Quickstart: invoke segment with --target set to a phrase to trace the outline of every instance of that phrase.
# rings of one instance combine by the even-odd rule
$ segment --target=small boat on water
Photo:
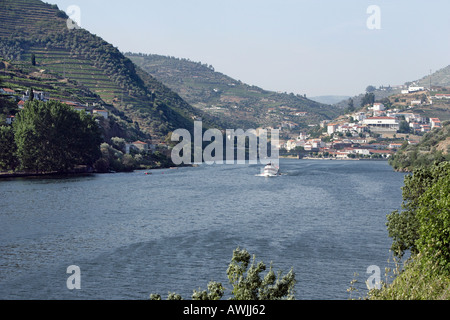
[[[270,177],[272,177],[280,175],[279,168],[278,166],[272,163],[270,163],[266,165],[262,171],[261,176]]]

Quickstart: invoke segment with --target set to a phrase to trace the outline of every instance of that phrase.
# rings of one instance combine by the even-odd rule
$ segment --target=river
[[[21,178],[0,180],[0,299],[48,299],[135,300],[148,299],[150,293],[160,293],[164,299],[168,292],[176,292],[189,299],[194,289],[205,288],[210,280],[219,281],[229,288],[226,273],[234,248],[244,248],[268,265],[273,261],[274,270],[288,271],[292,266],[296,274],[296,299],[310,299],[340,300],[349,298],[348,288],[356,273],[357,285],[363,295],[369,266],[378,266],[383,273],[390,257],[389,249],[391,242],[386,229],[386,215],[400,207],[404,173],[395,172],[385,161],[331,161],[282,159],[280,165],[283,175],[275,178],[258,177],[261,165],[204,165],[194,168],[153,170],[148,174],[144,171],[99,175],[52,178]],[[67,267],[76,264],[80,269],[80,289],[69,290],[67,286]]]

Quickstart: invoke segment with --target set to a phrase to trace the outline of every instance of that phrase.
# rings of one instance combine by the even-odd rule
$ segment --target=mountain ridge
[[[223,117],[233,122],[234,126],[250,127],[269,126],[275,127],[286,121],[298,123],[302,127],[306,127],[311,124],[317,124],[322,120],[331,118],[339,114],[340,110],[328,105],[313,101],[304,96],[270,91],[256,86],[247,84],[215,70],[212,65],[192,61],[186,58],[179,58],[154,54],[148,54],[127,52],[123,54],[147,72],[176,92],[187,102],[206,113],[212,114],[219,113]],[[301,115],[291,116],[296,113]]]
[[[169,132],[179,128],[193,129],[193,118],[200,117],[204,119],[205,125],[221,127],[219,119],[204,114],[190,105],[179,96],[154,78],[146,74],[125,57],[110,43],[84,29],[67,29],[67,15],[55,5],[50,5],[38,0],[2,0],[0,4],[0,36],[0,55],[7,60],[13,61],[26,69],[32,57],[36,60],[36,65],[47,72],[56,74],[65,79],[75,81],[89,89],[119,114],[123,114],[134,122],[154,140],[163,140]]]

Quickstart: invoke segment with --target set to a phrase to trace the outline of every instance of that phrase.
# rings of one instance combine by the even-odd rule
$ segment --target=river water
[[[288,271],[292,266],[296,274],[296,299],[349,299],[350,280],[358,279],[357,287],[363,295],[366,281],[370,275],[366,273],[368,266],[378,266],[383,273],[388,264],[391,240],[386,231],[386,215],[400,207],[404,174],[396,172],[384,161],[330,161],[282,159],[280,165],[283,175],[275,178],[257,177],[262,166],[248,165],[205,165],[195,168],[153,170],[147,175],[144,171],[79,177],[0,180],[0,299],[130,299],[135,300],[148,299],[150,293],[160,293],[164,299],[168,292],[176,292],[189,299],[194,289],[205,288],[210,280],[222,282],[229,289],[226,272],[234,248],[244,248],[268,265],[273,261],[274,270]],[[68,290],[67,281],[71,274],[66,271],[71,264],[80,267],[80,289]]]

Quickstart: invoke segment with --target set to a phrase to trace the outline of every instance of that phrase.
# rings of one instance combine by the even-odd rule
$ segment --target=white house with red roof
[[[441,128],[441,122],[439,118],[430,118],[430,121],[431,129],[437,128]]]
[[[434,98],[437,99],[450,99],[450,94],[435,94]]]
[[[337,129],[339,125],[335,123],[329,123],[327,126],[327,133],[330,135],[336,132]]]
[[[431,130],[431,126],[429,125],[421,125],[421,132],[425,132],[425,133],[430,131]]]
[[[15,94],[15,91],[9,88],[0,88],[0,94]]]

